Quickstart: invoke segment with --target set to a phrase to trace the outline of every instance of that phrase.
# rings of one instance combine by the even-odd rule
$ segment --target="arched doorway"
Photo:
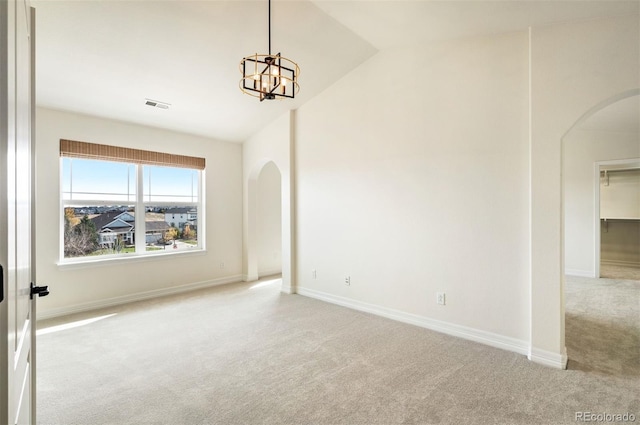
[[[640,282],[623,277],[619,279],[601,274],[601,235],[609,244],[621,235],[627,239],[620,242],[617,251],[630,250],[627,241],[635,239],[635,252],[621,258],[635,260],[640,273],[640,174],[640,90],[634,89],[606,99],[587,111],[562,138],[562,217],[563,237],[562,250],[565,274],[563,282],[566,345],[569,357],[568,368],[596,370],[611,373],[629,367],[637,351],[629,346],[629,332],[637,332],[637,316],[640,312],[636,300],[640,293]],[[616,170],[616,180],[624,174],[626,195],[609,197],[616,203],[611,214],[600,203],[600,192],[609,190],[607,172]],[[605,232],[614,228],[625,227],[617,236]],[[634,168],[637,175],[633,178]],[[607,219],[613,219],[610,225]]]
[[[626,170],[636,168],[640,154],[639,134],[640,130],[640,90],[631,90],[600,103],[585,113],[571,128],[562,139],[563,229],[564,238],[563,251],[566,274],[585,277],[600,277],[600,207],[599,198],[601,174],[608,170]],[[636,205],[626,205],[618,218],[631,218],[639,213]],[[637,203],[637,199],[626,199],[628,204]]]

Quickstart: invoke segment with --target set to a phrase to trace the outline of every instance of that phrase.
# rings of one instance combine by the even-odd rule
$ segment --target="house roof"
[[[108,226],[113,222],[121,216],[127,212],[120,211],[113,211],[97,215],[89,219],[94,223],[97,230],[99,231],[106,227],[114,228],[112,226]],[[128,223],[130,221],[120,220],[124,223]],[[117,227],[121,228],[125,226],[121,225]],[[131,221],[131,227],[133,224]]]
[[[134,227],[133,223],[127,222],[123,220],[119,219],[117,219],[102,227],[99,231],[109,230],[114,231],[129,231],[133,229]]]
[[[96,215],[90,218],[96,227],[97,231],[111,230],[113,231],[125,229],[132,230],[135,225],[134,220],[127,220],[122,217],[126,215],[132,218],[136,215],[132,212],[111,211],[111,212]],[[161,231],[170,228],[169,224],[163,220],[156,220],[157,215],[146,214],[145,226],[147,232],[152,231]]]
[[[145,224],[146,228],[146,232],[161,231],[168,230],[170,227],[170,225],[164,221],[147,221]]]
[[[191,212],[195,213],[196,211],[197,210],[193,207],[176,207],[174,208],[169,208],[165,210],[165,214],[185,214]]]

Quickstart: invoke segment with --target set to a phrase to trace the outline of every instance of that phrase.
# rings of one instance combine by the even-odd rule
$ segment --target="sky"
[[[117,162],[69,158],[62,157],[62,189],[65,200],[93,200],[123,202],[135,202],[136,182],[136,166],[132,164]],[[170,167],[149,166],[143,165],[144,202],[196,202],[198,191],[198,170]]]

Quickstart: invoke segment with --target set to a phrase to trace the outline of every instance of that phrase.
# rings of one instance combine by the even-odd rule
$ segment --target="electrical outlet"
[[[445,305],[446,303],[445,293],[443,292],[437,292],[436,295],[436,300],[437,304],[441,305]]]
[[[350,286],[351,282],[351,280],[350,276],[346,276],[344,281],[345,285]]]
[[[312,277],[313,279],[317,279],[317,274],[315,269],[313,269],[312,272]]]
[[[222,262],[220,264],[220,269],[224,269],[225,268],[225,264],[226,263]]]

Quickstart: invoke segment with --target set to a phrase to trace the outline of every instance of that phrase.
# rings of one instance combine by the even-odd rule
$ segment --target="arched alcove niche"
[[[245,180],[246,196],[245,214],[246,212],[245,242],[244,281],[254,281],[265,276],[282,273],[282,292],[289,293],[294,293],[292,282],[290,235],[287,231],[290,229],[290,217],[285,213],[288,207],[290,194],[287,184],[288,180],[284,179],[281,169],[276,162],[268,158],[263,158],[254,162]]]
[[[281,274],[282,270],[282,205],[281,174],[274,162],[268,162],[262,169],[257,179],[256,208],[256,248],[257,270],[259,278]]]

